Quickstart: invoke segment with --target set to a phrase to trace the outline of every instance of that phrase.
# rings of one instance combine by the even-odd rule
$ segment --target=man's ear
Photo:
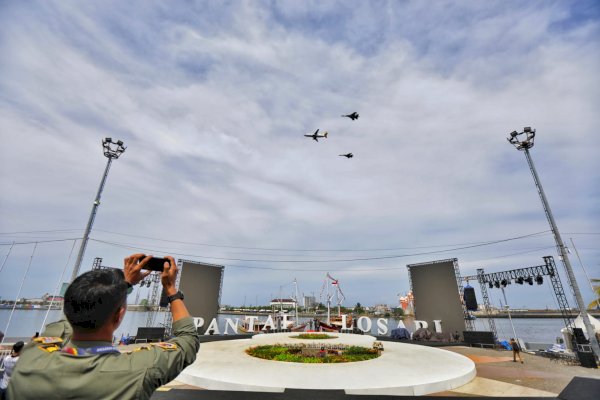
[[[114,315],[113,324],[114,322],[115,329],[117,329],[120,325],[124,318],[126,311],[127,306],[125,303],[124,305],[120,307]]]

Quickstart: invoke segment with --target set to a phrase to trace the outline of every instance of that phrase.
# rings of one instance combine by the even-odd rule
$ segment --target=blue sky
[[[106,265],[118,266],[135,248],[226,265],[223,304],[264,302],[296,277],[302,293],[319,295],[326,270],[339,279],[349,304],[397,303],[397,294],[409,290],[406,264],[457,257],[463,275],[474,274],[478,267],[490,272],[542,264],[542,256],[557,254],[524,157],[506,142],[507,133],[532,125],[538,133],[532,154],[565,242],[572,237],[591,277],[600,277],[599,115],[599,7],[597,2],[425,1],[98,2],[3,2],[0,6],[0,129],[1,135],[0,256],[4,259],[11,243],[64,239],[38,244],[21,296],[32,297],[54,290],[65,267],[69,277],[75,256],[68,260],[73,238],[81,237],[105,163],[99,142],[106,136],[122,139],[129,149],[113,164],[82,268],[90,270],[93,257],[103,257]],[[14,299],[35,244],[15,244],[0,275],[0,297]],[[548,286],[526,288],[512,286],[506,296],[519,307],[555,307]],[[537,233],[546,233],[492,245],[430,254],[413,255]],[[591,291],[574,253],[572,260],[585,300],[591,301]],[[318,143],[301,136],[318,128],[330,134]],[[357,122],[339,117],[353,111],[361,112]],[[356,156],[349,160],[337,156],[348,151]]]

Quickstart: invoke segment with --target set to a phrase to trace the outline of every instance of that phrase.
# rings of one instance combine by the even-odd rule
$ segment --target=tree
[[[593,282],[593,287],[595,295],[596,295],[596,299],[593,301],[588,305],[588,309],[600,309],[600,279],[591,279],[591,282]]]
[[[362,313],[364,312],[364,308],[362,306],[360,302],[357,302],[357,303],[354,308],[354,311],[357,313]]]
[[[143,299],[141,300],[139,305],[143,307],[144,309],[148,310],[150,308],[149,305],[148,299]]]
[[[393,309],[393,314],[395,318],[396,318],[400,317],[404,315],[404,311],[401,307],[397,307]]]

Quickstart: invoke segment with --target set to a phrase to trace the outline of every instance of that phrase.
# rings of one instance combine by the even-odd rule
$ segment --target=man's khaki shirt
[[[149,399],[155,389],[174,379],[184,368],[193,363],[200,346],[198,335],[191,317],[187,317],[173,323],[174,338],[167,342],[177,345],[175,349],[167,349],[152,344],[131,352],[76,356],[60,351],[47,351],[42,345],[35,343],[24,348],[11,378],[8,389],[8,398],[21,400],[36,399]],[[100,346],[111,346],[111,343],[74,341],[70,337],[71,329],[67,321],[62,320],[49,325],[42,336],[59,336],[71,348],[86,348]]]

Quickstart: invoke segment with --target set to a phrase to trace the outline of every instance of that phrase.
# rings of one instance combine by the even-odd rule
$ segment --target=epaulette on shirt
[[[61,349],[60,345],[62,344],[63,340],[59,337],[39,337],[32,340],[36,343],[38,343],[37,347],[45,351],[50,353]]]
[[[155,343],[154,346],[162,348],[164,350],[170,351],[171,350],[177,350],[178,348],[178,347],[175,343],[165,342],[158,342],[160,343]]]

